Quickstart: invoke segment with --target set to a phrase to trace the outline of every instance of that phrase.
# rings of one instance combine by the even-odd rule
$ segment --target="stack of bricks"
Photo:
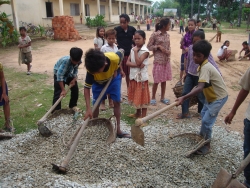
[[[74,41],[81,39],[81,38],[78,32],[75,28],[74,26],[74,22],[73,17],[67,16],[55,16],[52,20],[52,26],[54,30],[54,39],[58,40],[62,40],[69,41],[67,40]]]

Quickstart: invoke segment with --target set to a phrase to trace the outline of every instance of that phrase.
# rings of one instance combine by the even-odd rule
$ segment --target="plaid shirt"
[[[72,77],[77,77],[78,72],[78,68],[81,63],[82,63],[81,61],[76,65],[72,64],[70,60],[70,56],[65,56],[58,60],[54,67],[54,73],[57,77],[57,81],[62,81],[66,82],[67,78]]]

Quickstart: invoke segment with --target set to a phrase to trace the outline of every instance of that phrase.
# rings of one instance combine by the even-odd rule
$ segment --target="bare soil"
[[[218,50],[225,40],[230,40],[230,45],[229,49],[234,50],[241,50],[241,46],[242,42],[248,40],[248,34],[222,34],[222,42],[216,44],[215,39],[211,42],[213,48],[212,51],[213,58],[217,61],[225,82],[228,88],[229,98],[227,102],[219,114],[216,125],[226,126],[223,122],[224,118],[230,111],[235,101],[240,89],[238,82],[241,77],[249,66],[250,61],[235,61],[224,63],[218,62],[218,58],[216,56]],[[93,47],[93,39],[95,35],[95,31],[91,32],[88,32],[84,38],[83,34],[83,39],[74,42],[62,41],[55,41],[45,40],[32,43],[33,50],[32,53],[33,57],[32,72],[48,74],[50,76],[49,83],[53,88],[53,68],[58,59],[65,55],[69,55],[69,51],[71,47],[78,47],[82,48],[84,52]],[[178,34],[178,28],[173,31],[169,31],[171,42],[171,59],[173,75],[173,80],[167,83],[166,97],[174,103],[175,97],[172,89],[179,78],[180,61],[181,53],[180,44],[181,34]],[[24,72],[26,72],[26,65],[18,66],[18,48],[13,48],[5,50],[1,50],[0,54],[1,60],[4,66],[14,68]],[[243,129],[243,124],[244,114],[248,105],[250,97],[248,97],[239,109],[231,126],[227,126],[228,130],[236,131],[242,133]],[[167,119],[171,117],[174,117],[181,112],[181,108],[179,107],[171,110],[165,113]],[[197,108],[192,106],[191,110],[194,117],[188,120],[174,120],[179,122],[199,121],[197,114],[196,116]],[[86,71],[83,64],[82,64],[79,70],[79,81],[83,83],[85,78]],[[149,82],[153,82],[152,74],[153,58],[150,58],[149,73],[150,77]],[[149,113],[166,105],[158,103],[156,107],[149,106]],[[208,40],[212,38],[215,34],[211,32],[206,32],[206,39]],[[146,31],[147,41],[153,31]],[[123,92],[126,93],[125,83],[125,79],[123,82]],[[142,26],[142,29],[146,30],[146,26]],[[158,93],[160,93],[160,86],[158,89]],[[8,75],[6,75],[7,80],[8,82]],[[158,94],[158,100],[160,97]]]

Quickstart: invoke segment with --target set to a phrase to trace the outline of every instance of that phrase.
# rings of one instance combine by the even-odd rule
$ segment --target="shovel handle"
[[[238,176],[246,167],[250,162],[250,152],[245,159],[240,163],[240,166],[233,175],[233,178],[239,177]]]
[[[40,124],[45,120],[46,120],[46,119],[48,116],[56,107],[61,101],[65,96],[60,96],[60,97],[55,103],[43,117],[39,120],[38,120],[37,124],[39,125]],[[69,91],[72,86],[73,85],[69,85],[69,86],[66,91],[66,95],[68,91]]]
[[[147,121],[159,115],[165,111],[177,105],[179,103],[175,102],[171,104],[151,114],[147,116],[142,118],[138,118],[135,122],[136,126],[140,126],[141,125]]]

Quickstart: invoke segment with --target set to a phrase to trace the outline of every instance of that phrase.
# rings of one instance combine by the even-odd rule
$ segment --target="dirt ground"
[[[83,39],[75,42],[59,41],[61,42],[47,41],[37,41],[32,44],[33,48],[33,55],[32,72],[43,73],[50,75],[50,82],[52,86],[53,67],[57,60],[62,57],[69,54],[69,49],[76,46],[82,48],[85,53],[89,48],[93,47],[93,40],[88,35],[87,40]],[[223,122],[224,118],[230,111],[235,101],[240,88],[238,84],[238,81],[249,66],[250,62],[248,61],[232,61],[234,62],[221,63],[217,63],[221,71],[226,84],[228,88],[229,98],[227,102],[221,111],[216,123],[216,125],[226,126]],[[166,97],[174,103],[175,97],[172,89],[179,78],[180,59],[181,55],[180,44],[179,45],[181,35],[177,33],[178,28],[173,31],[169,31],[171,44],[171,60],[173,75],[173,79],[167,83]],[[212,53],[214,59],[218,62],[216,55],[219,48],[225,40],[229,40],[231,42],[229,49],[240,51],[242,42],[248,40],[248,34],[222,34],[222,43],[216,43],[214,39],[211,43],[213,48]],[[27,67],[23,65],[19,68],[18,61],[18,48],[16,51],[8,50],[0,55],[2,64],[7,67],[12,67],[25,72]],[[228,129],[242,133],[243,129],[243,119],[250,98],[248,97],[244,103],[240,107],[232,125],[226,127]],[[176,115],[181,112],[181,108],[179,107],[166,112],[167,118],[171,118],[175,119]],[[79,81],[84,82],[86,71],[83,65],[79,68]],[[179,122],[199,121],[197,117],[195,117],[196,107],[192,107],[191,111],[194,117],[188,120],[174,120]],[[149,72],[150,78],[149,82],[153,82],[152,74],[153,58],[150,58]],[[149,113],[157,109],[165,106],[159,102],[156,107],[150,107]],[[213,33],[206,32],[206,39],[210,39],[215,35]],[[147,42],[152,32],[153,31],[146,31]],[[123,92],[126,93],[125,84],[125,79],[123,82]],[[96,31],[93,31],[90,35],[94,36]],[[142,29],[146,30],[146,28],[142,25]],[[160,93],[160,86],[158,89],[158,93]],[[159,101],[160,96],[158,95],[158,101]],[[6,75],[7,81],[8,79],[8,75]]]

